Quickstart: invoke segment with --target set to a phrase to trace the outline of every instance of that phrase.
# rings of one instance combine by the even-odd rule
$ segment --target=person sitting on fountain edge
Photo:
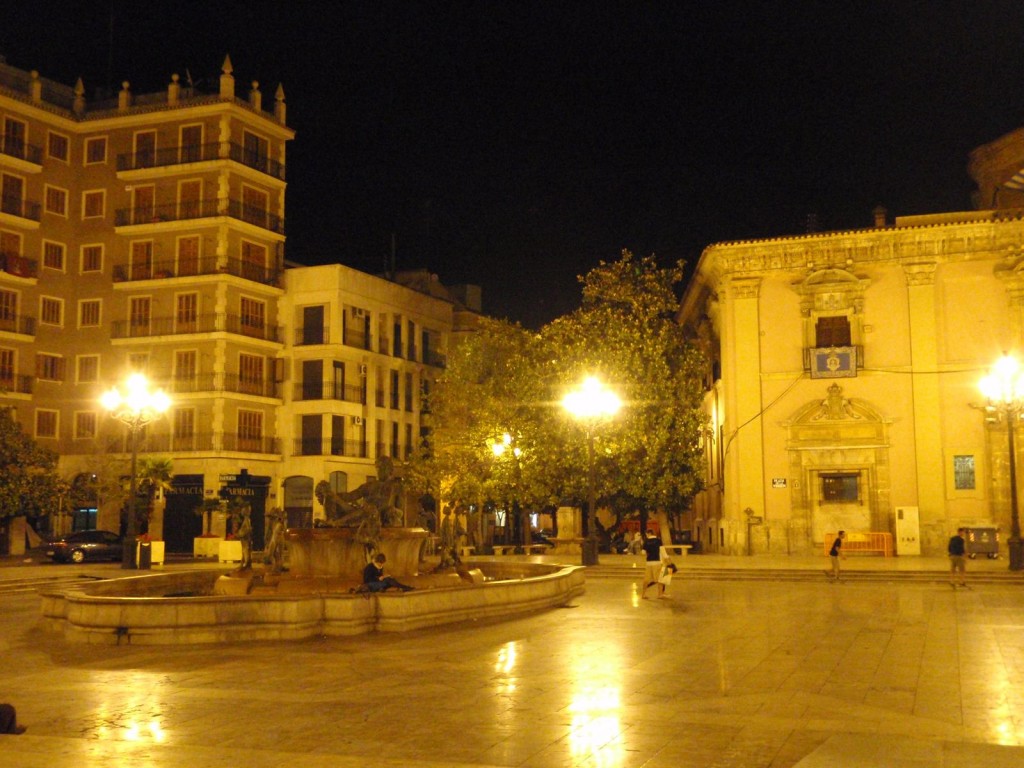
[[[363,573],[363,584],[354,591],[363,593],[376,592],[383,592],[390,588],[397,588],[405,592],[414,589],[413,587],[403,584],[393,577],[384,575],[384,566],[386,559],[385,554],[379,553],[365,566]]]

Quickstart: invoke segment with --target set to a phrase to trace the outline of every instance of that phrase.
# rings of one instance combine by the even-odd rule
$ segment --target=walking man
[[[950,560],[950,583],[952,588],[956,589],[957,585],[956,580],[956,576],[959,571],[959,585],[962,587],[967,587],[966,581],[965,560],[965,541],[964,536],[966,532],[966,528],[960,527],[955,535],[950,538],[948,545],[948,552]]]
[[[651,586],[656,586],[657,596],[660,598],[664,596],[665,584],[660,581],[662,568],[661,557],[662,542],[653,529],[648,529],[646,536],[643,540],[643,549],[646,556],[644,580],[641,597],[647,600],[646,591]]]
[[[842,553],[842,545],[846,535],[844,530],[840,530],[836,538],[833,543],[829,553],[832,566],[832,570],[828,577],[835,582],[840,582],[840,558],[845,559],[846,555]]]

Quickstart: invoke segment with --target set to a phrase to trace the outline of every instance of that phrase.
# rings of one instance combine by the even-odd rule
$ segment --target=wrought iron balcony
[[[271,380],[256,380],[236,374],[224,374],[224,390],[228,392],[272,398],[279,398],[279,384]]]
[[[41,148],[19,139],[15,139],[0,134],[0,154],[26,161],[38,165],[42,165],[42,152]]]
[[[0,252],[0,270],[9,274],[21,277],[26,277],[33,278],[38,276],[38,265],[36,261],[12,252]]]
[[[20,374],[4,374],[0,379],[0,390],[4,393],[32,394],[33,389],[33,384],[36,377]]]
[[[155,205],[149,205],[120,209],[115,212],[115,226],[122,227],[227,216],[282,235],[285,231],[283,218],[260,207],[245,204],[237,200],[219,200],[215,199]],[[36,208],[35,220],[39,220],[37,203]],[[15,213],[7,210],[5,201],[4,212]],[[27,218],[32,217],[17,213]]]
[[[313,437],[315,438],[301,437],[294,440],[293,455],[316,456],[340,456],[360,458],[368,458],[368,446],[366,441],[350,440],[341,440],[333,438]]]
[[[361,404],[365,404],[366,400],[365,388],[360,385],[352,385],[342,386],[339,382],[329,381],[311,381],[295,384],[294,399],[298,401],[329,400],[334,400]]]
[[[134,153],[124,153],[117,156],[117,168],[119,172],[178,165],[197,162],[215,161],[221,159],[221,143],[215,142],[196,145],[181,145]],[[283,164],[264,155],[247,149],[240,144],[232,142],[228,145],[227,158],[265,174],[281,180],[285,180],[285,169]]]
[[[145,321],[114,321],[111,326],[111,338],[117,339],[218,332],[221,331],[274,342],[280,341],[280,330],[275,326],[256,326],[237,315],[220,315],[208,314],[185,319],[174,316],[168,317],[150,318]],[[222,317],[224,322],[218,322]]]
[[[22,315],[9,315],[5,317],[0,315],[0,331],[30,336],[34,336],[36,331],[36,322],[35,318]]]
[[[229,258],[226,263],[219,261],[215,255],[196,258],[180,258],[176,260],[160,261],[149,263],[121,263],[113,267],[113,282],[126,282],[206,275],[231,275],[265,285],[278,286],[282,270],[245,261],[238,258]]]
[[[39,203],[11,195],[8,195],[0,197],[0,212],[26,219],[39,222],[41,218],[41,208]]]
[[[280,454],[279,441],[275,438],[263,436],[251,436],[228,433],[223,434],[224,450],[228,451],[267,454]]]
[[[294,346],[303,346],[325,344],[329,343],[329,327],[325,326],[308,326],[295,329]]]

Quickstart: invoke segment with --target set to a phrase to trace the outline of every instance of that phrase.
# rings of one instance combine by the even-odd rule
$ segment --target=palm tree
[[[144,514],[146,524],[151,519],[154,510],[155,501],[158,494],[172,489],[171,481],[173,470],[173,464],[169,458],[153,457],[143,457],[138,461],[137,472],[137,482],[139,491],[146,496],[146,502]]]

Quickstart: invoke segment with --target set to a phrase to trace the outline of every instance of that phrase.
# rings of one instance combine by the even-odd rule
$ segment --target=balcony
[[[341,456],[357,458],[368,458],[368,446],[366,441],[350,440],[340,440],[333,438],[304,437],[295,439],[293,449],[293,455],[308,456]]]
[[[225,451],[267,454],[280,454],[279,441],[275,438],[260,436],[248,436],[229,433],[224,433],[223,438]]]
[[[215,161],[221,159],[221,143],[207,143],[199,145],[183,145],[163,148],[153,151],[120,154],[117,159],[117,170],[120,172],[162,167],[167,167],[189,163]],[[283,181],[285,177],[285,169],[282,163],[246,149],[241,145],[233,142],[228,145],[228,158],[243,165]]]
[[[199,452],[209,452],[214,450],[215,438],[214,433],[196,433],[188,435],[155,434],[141,436],[138,449],[140,453]],[[71,442],[70,450],[61,450],[61,453],[88,454],[95,453],[94,439],[78,439]],[[108,439],[105,443],[107,452],[112,453],[131,453],[127,435]]]
[[[35,318],[21,315],[9,315],[5,317],[0,316],[0,331],[4,332],[30,336],[34,336],[36,331],[36,322]]]
[[[4,374],[0,379],[0,389],[3,393],[32,394],[35,377],[26,375]]]
[[[280,342],[281,338],[280,330],[277,326],[261,325],[252,324],[251,319],[232,314],[225,316],[225,328],[227,332],[267,341]]]
[[[280,336],[279,329],[275,326],[257,326],[249,324],[238,315],[203,315],[183,320],[178,317],[149,318],[146,322],[114,321],[111,327],[111,339],[140,338],[218,332],[226,332],[263,340],[277,342]],[[224,319],[223,325],[217,323],[220,316]]]
[[[269,380],[256,380],[234,374],[224,374],[224,391],[227,392],[271,398],[279,398],[279,387],[276,382]]]
[[[231,393],[258,396],[279,399],[280,384],[267,380],[254,380],[243,378],[236,374],[226,374],[220,376],[210,373],[200,375],[175,377],[163,382],[163,386],[172,394],[223,393]]]
[[[39,203],[10,195],[0,197],[0,212],[8,214],[25,219],[37,222],[41,221],[41,208]]]
[[[327,381],[311,381],[295,384],[293,400],[300,401],[333,400],[361,404],[365,404],[366,400],[365,390],[363,386],[342,386],[339,382]]]
[[[329,327],[323,326],[309,326],[295,329],[294,346],[304,346],[325,344],[329,343]]]
[[[36,261],[12,252],[0,252],[0,271],[16,276],[21,277],[34,278],[38,276],[38,264]]]
[[[28,143],[23,140],[10,138],[0,134],[0,154],[28,162],[38,166],[42,164],[42,148]]]
[[[369,335],[365,333],[362,329],[355,329],[345,328],[342,341],[343,345],[365,350],[370,350],[371,348]]]
[[[446,360],[445,356],[437,352],[428,350],[424,354],[423,362],[427,365],[439,368],[445,368],[446,364]]]
[[[265,285],[278,286],[281,272],[278,268],[272,268],[235,258],[228,259],[226,264],[219,262],[216,256],[193,258],[137,264],[127,263],[118,264],[113,267],[113,282],[131,282],[145,280],[212,275],[230,275]]]
[[[225,216],[283,235],[285,231],[283,218],[257,206],[246,205],[237,200],[219,200],[218,199],[156,205],[150,205],[119,209],[115,213],[115,227],[146,225],[167,222],[202,219]],[[39,220],[38,203],[35,207],[35,220]]]

